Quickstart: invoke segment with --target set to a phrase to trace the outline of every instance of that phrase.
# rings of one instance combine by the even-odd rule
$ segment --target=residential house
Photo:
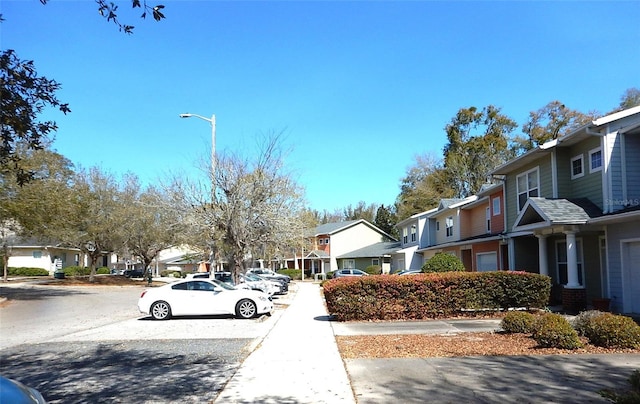
[[[313,274],[325,274],[340,268],[356,268],[356,259],[344,257],[347,253],[383,242],[396,241],[393,237],[367,221],[362,219],[356,220],[323,224],[315,228],[306,235],[310,246],[310,251],[303,251],[300,257],[295,257],[286,261],[289,268],[303,268]],[[369,257],[373,263],[373,259],[381,257]]]
[[[596,120],[566,135],[548,142],[495,169],[492,174],[504,178],[505,220],[509,253],[509,269],[530,271],[550,275],[553,283],[553,299],[571,310],[583,309],[593,298],[610,298],[612,311],[640,313],[640,204],[640,107],[635,107]]]
[[[400,245],[398,249],[392,253],[392,272],[396,272],[408,269],[420,269],[424,263],[423,254],[417,251],[431,245],[435,237],[433,230],[429,225],[429,219],[432,213],[437,212],[437,207],[430,210],[413,215],[397,224],[396,226],[401,234]]]
[[[11,253],[8,260],[8,266],[16,268],[20,267],[39,268],[46,270],[52,275],[55,270],[71,266],[89,266],[88,257],[77,248],[62,247],[52,243],[45,243],[34,240],[21,240],[11,247]],[[97,263],[97,267],[110,267],[112,256],[106,253],[101,256]]]
[[[368,267],[373,266],[379,266],[381,274],[387,274],[398,271],[403,269],[393,266],[392,255],[398,250],[401,245],[400,241],[390,241],[386,242],[381,242],[360,248],[341,255],[337,257],[339,268],[345,269],[350,268],[354,268],[364,270]]]

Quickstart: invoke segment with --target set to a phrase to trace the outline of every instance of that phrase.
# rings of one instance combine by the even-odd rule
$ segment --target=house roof
[[[304,257],[307,258],[330,258],[330,255],[326,252],[322,250],[312,250]]]
[[[335,257],[339,259],[348,258],[361,258],[378,257],[389,256],[397,251],[400,247],[401,243],[397,241],[391,242],[382,242],[373,244]]]
[[[346,221],[340,222],[328,223],[320,225],[307,234],[308,237],[316,237],[322,235],[331,235],[345,230],[355,226],[359,224],[363,224],[378,232],[391,240],[395,240],[396,239],[376,226],[363,219],[359,219],[357,220]]]
[[[572,145],[591,136],[603,136],[598,131],[602,127],[608,124],[633,115],[640,114],[640,106],[638,106],[599,118],[587,124],[580,127],[565,135],[547,142],[527,152],[520,156],[505,163],[494,169],[491,173],[493,175],[503,175],[526,165],[551,152],[555,147],[568,146]],[[625,127],[618,130],[625,133],[638,129],[638,123],[633,123]]]
[[[536,197],[530,197],[518,216],[514,225],[514,231],[517,230],[547,227],[555,225],[570,225],[585,224],[592,218],[601,216],[602,212],[599,207],[586,198],[568,199],[556,199]]]

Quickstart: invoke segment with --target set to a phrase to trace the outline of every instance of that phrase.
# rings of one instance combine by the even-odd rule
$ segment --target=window
[[[581,178],[584,174],[583,163],[583,158],[582,154],[580,155],[572,158],[571,161],[571,179]]]
[[[416,241],[417,235],[417,229],[415,224],[411,226],[411,241],[414,242]]]
[[[453,218],[452,216],[448,216],[445,221],[446,231],[446,237],[450,237],[453,236]]]
[[[42,258],[42,251],[33,251],[32,255],[34,259],[35,258],[38,259]]]
[[[486,232],[489,233],[491,232],[491,216],[490,209],[491,208],[487,207],[485,216],[486,218]]]
[[[438,221],[436,221],[436,231],[439,231],[440,229],[440,222]]]
[[[348,269],[355,268],[355,260],[351,259],[346,259],[344,260],[343,261],[343,269]]]
[[[565,240],[555,242],[556,244],[557,270],[559,283],[565,286],[568,282],[568,278],[567,271],[568,267],[567,262],[567,245]],[[582,258],[582,240],[577,238],[576,243],[577,264],[578,270],[578,281],[580,285],[584,285],[583,278],[584,280]]]
[[[518,208],[519,212],[524,206],[526,202],[529,197],[535,197],[539,196],[539,173],[538,168],[536,168],[517,176],[516,184],[517,188]]]
[[[590,173],[600,171],[602,170],[602,152],[600,148],[597,148],[590,151],[589,152],[589,161]]]
[[[372,261],[372,265],[376,266],[380,266],[380,262],[379,258],[373,258]]]
[[[324,239],[320,238],[319,241],[319,245],[323,245],[324,243]]]
[[[330,241],[330,240],[329,238],[325,238],[324,241],[325,245],[329,245]]]
[[[408,242],[408,231],[407,227],[404,227],[403,230],[403,244],[409,243]]]
[[[501,214],[501,199],[500,197],[496,197],[492,199],[493,213],[493,215],[497,215],[496,216]]]

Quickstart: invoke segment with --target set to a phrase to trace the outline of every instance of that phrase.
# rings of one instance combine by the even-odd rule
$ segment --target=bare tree
[[[200,241],[200,248],[209,249],[213,257],[226,258],[236,281],[247,260],[273,257],[283,253],[302,240],[303,229],[302,214],[304,204],[303,190],[295,181],[291,173],[286,171],[282,146],[281,133],[270,133],[260,138],[257,151],[252,158],[229,153],[218,157],[215,171],[212,175],[213,192],[204,184],[175,180],[171,187],[178,203],[187,214],[184,221]]]

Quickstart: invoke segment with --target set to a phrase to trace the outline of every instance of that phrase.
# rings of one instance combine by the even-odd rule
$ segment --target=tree
[[[69,105],[58,100],[55,94],[60,88],[60,84],[45,77],[38,77],[33,61],[24,61],[19,59],[13,50],[5,50],[0,55],[0,115],[2,143],[0,147],[0,167],[2,174],[13,173],[19,185],[29,182],[33,178],[34,173],[25,168],[15,150],[18,143],[26,145],[27,149],[34,150],[42,149],[49,140],[49,134],[58,129],[55,121],[38,121],[38,116],[47,107],[55,107],[65,114],[70,112]]]
[[[376,226],[385,232],[397,238],[398,232],[395,226],[397,222],[395,215],[392,209],[388,208],[383,205],[381,205],[377,210],[374,222]]]
[[[522,147],[525,151],[543,144],[550,140],[556,139],[588,123],[597,117],[597,112],[582,113],[576,110],[569,109],[562,103],[556,100],[549,103],[536,111],[530,112],[528,121],[522,127],[523,133],[527,135],[526,142],[520,142]]]
[[[367,205],[364,201],[359,201],[356,207],[349,205],[343,209],[343,216],[344,220],[357,220],[362,219],[366,220],[371,223],[374,221],[375,212],[377,211],[377,206],[374,204]]]
[[[476,107],[462,108],[445,128],[447,134],[448,142],[444,149],[444,175],[446,181],[456,197],[465,197],[478,192],[483,184],[487,183],[488,177],[491,170],[513,157],[509,147],[510,135],[517,126],[517,123],[507,116],[500,113],[500,108],[490,105],[480,111]]]
[[[233,154],[222,155],[217,158],[216,170],[212,179],[215,189],[213,193],[201,184],[190,184],[183,180],[174,180],[173,189],[179,190],[185,211],[190,211],[193,215],[186,220],[190,228],[190,234],[195,235],[201,240],[199,245],[203,248],[209,248],[215,256],[226,257],[231,266],[234,281],[238,281],[238,274],[244,269],[246,260],[269,259],[300,244],[305,226],[303,222],[303,190],[284,169],[284,153],[281,148],[280,134],[270,133],[262,138],[254,158],[249,158]],[[211,194],[215,199],[211,203]]]
[[[621,97],[619,108],[611,112],[615,112],[630,108],[637,106],[640,106],[640,89],[634,87],[627,89]]]
[[[414,214],[428,210],[438,205],[441,198],[446,198],[453,197],[453,192],[446,182],[445,173],[441,160],[436,157],[432,154],[415,155],[415,164],[409,167],[406,175],[403,179],[401,185],[401,191],[396,201],[395,207],[397,219],[399,221],[409,217]]]
[[[171,205],[170,200],[161,190],[151,186],[143,190],[136,175],[128,174],[125,179],[118,206],[121,212],[117,215],[123,217],[120,237],[123,241],[124,252],[139,258],[142,262],[145,270],[149,269],[150,264],[162,250],[179,244],[181,239],[182,225],[180,210]]]
[[[134,26],[120,23],[118,16],[118,6],[112,2],[108,2],[104,0],[96,0],[99,14],[108,21],[112,21],[117,25],[120,31],[129,34],[133,33]],[[151,13],[151,14],[155,21],[160,21],[165,18],[164,14],[162,12],[164,5],[148,6],[146,0],[141,1],[139,0],[131,0],[132,8],[141,8],[143,11],[141,18],[146,20],[147,13]],[[43,5],[48,3],[49,0],[39,0]]]
[[[5,271],[4,276],[6,280],[8,260],[12,253],[12,247],[20,240],[29,239],[39,242],[53,241],[49,237],[52,233],[52,229],[58,229],[67,207],[66,198],[69,194],[69,187],[74,174],[71,162],[61,155],[48,149],[36,150],[29,149],[27,145],[18,144],[15,152],[20,159],[24,169],[32,173],[32,179],[28,183],[19,184],[12,172],[0,172],[0,241]]]

